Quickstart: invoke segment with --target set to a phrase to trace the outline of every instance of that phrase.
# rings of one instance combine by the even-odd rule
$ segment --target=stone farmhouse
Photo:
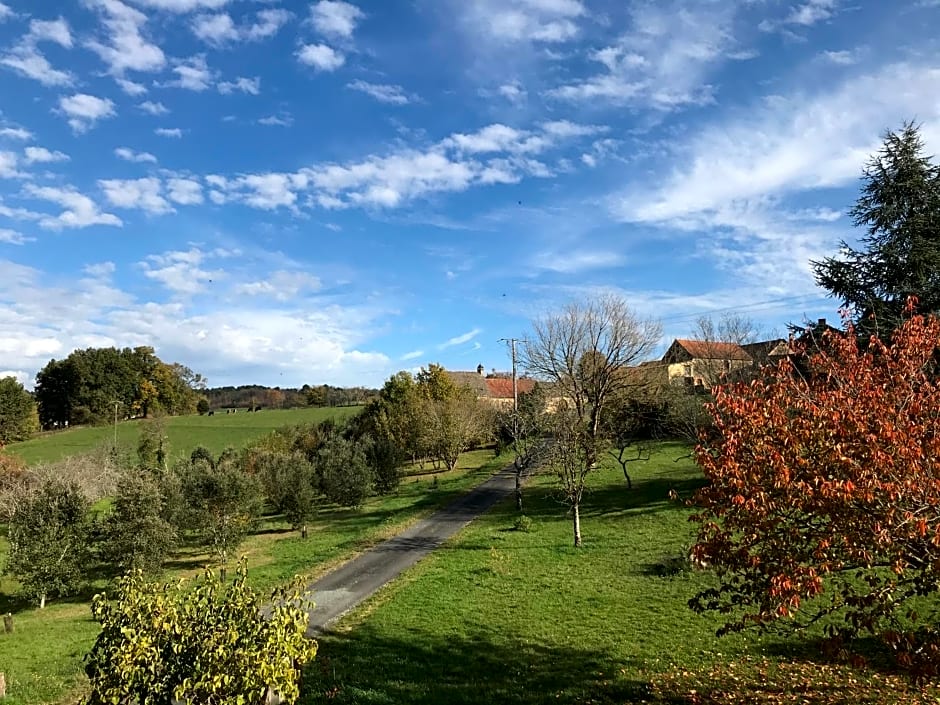
[[[458,386],[467,386],[476,394],[477,398],[486,402],[497,408],[511,408],[513,403],[513,389],[511,376],[505,373],[498,373],[494,371],[488,374],[482,364],[477,367],[476,371],[446,371],[447,376]],[[532,391],[535,385],[535,380],[527,377],[517,377],[517,393],[521,395]]]

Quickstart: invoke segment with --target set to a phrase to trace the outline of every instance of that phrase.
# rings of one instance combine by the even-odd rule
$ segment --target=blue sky
[[[615,290],[643,315],[662,318],[666,338],[687,334],[700,314],[739,309],[770,330],[804,318],[835,317],[837,305],[815,287],[807,262],[858,236],[845,214],[857,194],[860,169],[886,129],[919,120],[929,149],[940,150],[940,1],[864,0],[398,0],[291,2],[284,0],[1,0],[0,17],[0,370],[29,384],[40,367],[77,347],[152,344],[163,359],[185,362],[214,384],[378,384],[391,373],[435,361],[453,369],[509,367],[502,337],[525,335],[530,318],[574,298]]]

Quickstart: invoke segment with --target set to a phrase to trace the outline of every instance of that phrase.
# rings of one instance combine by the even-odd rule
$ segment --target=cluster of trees
[[[64,465],[30,468],[8,463],[0,474],[0,512],[7,523],[10,548],[6,570],[17,576],[25,594],[43,607],[48,598],[75,594],[92,574],[119,575],[135,569],[150,575],[158,573],[171,553],[183,545],[205,549],[224,572],[238,548],[266,511],[281,513],[306,537],[306,526],[324,503],[357,508],[372,491],[389,491],[397,486],[398,474],[378,480],[370,460],[369,439],[354,436],[349,429],[330,422],[277,430],[243,451],[227,450],[216,457],[202,446],[187,457],[170,464],[163,425],[155,419],[143,425],[135,464],[122,467],[110,456]],[[92,504],[103,497],[112,497],[111,508],[104,514],[93,513]]]
[[[937,595],[940,590],[940,414],[940,318],[940,167],[925,155],[917,127],[911,124],[886,135],[883,146],[865,168],[863,191],[852,212],[856,225],[866,229],[859,250],[843,242],[841,255],[813,263],[819,284],[842,302],[846,311],[846,332],[826,332],[804,366],[785,361],[762,369],[753,382],[720,385],[710,406],[715,432],[703,438],[695,454],[710,483],[695,498],[699,528],[693,556],[716,571],[718,585],[697,595],[690,604],[696,610],[715,610],[730,616],[722,632],[782,625],[799,628],[821,620],[835,645],[864,634],[882,639],[918,678],[940,676],[940,636]]]
[[[391,377],[376,396],[358,416],[354,422],[359,433],[369,437],[373,443],[373,455],[387,464],[400,464],[406,461],[423,465],[427,463],[453,471],[462,452],[493,440],[496,423],[495,409],[477,398],[475,393],[467,387],[456,384],[440,365],[431,364],[416,375],[403,371]]]
[[[52,360],[37,374],[34,394],[42,426],[48,428],[72,425],[107,423],[114,418],[116,411],[123,418],[138,416],[147,417],[158,411],[172,415],[195,413],[206,382],[201,375],[178,363],[165,363],[158,358],[151,347],[141,346],[134,348],[90,348],[74,351],[63,360]]]

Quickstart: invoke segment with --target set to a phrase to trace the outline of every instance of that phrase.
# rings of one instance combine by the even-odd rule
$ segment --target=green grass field
[[[620,469],[605,468],[594,475],[583,508],[584,548],[573,549],[571,522],[555,497],[550,476],[535,477],[526,492],[525,514],[534,521],[528,533],[512,530],[517,516],[512,501],[500,505],[340,623],[336,633],[321,638],[318,657],[308,670],[304,702],[373,705],[404,703],[418,705],[660,702],[665,703],[863,703],[934,702],[937,690],[919,693],[900,678],[805,660],[811,641],[744,635],[716,639],[719,617],[696,615],[687,606],[688,599],[711,579],[710,573],[684,570],[669,575],[691,544],[693,528],[688,522],[689,510],[667,499],[670,488],[687,497],[704,479],[689,459],[674,462],[685,452],[681,446],[665,444],[649,462],[633,464],[634,490],[627,489]]]
[[[251,582],[262,590],[300,575],[312,579],[364,549],[395,533],[483,480],[508,461],[506,457],[494,458],[491,450],[480,450],[463,454],[455,472],[425,473],[404,479],[397,493],[386,497],[372,497],[359,511],[327,506],[310,526],[309,536],[305,541],[278,517],[267,517],[239,551],[247,558]],[[97,633],[97,626],[90,616],[89,599],[107,586],[104,580],[93,582],[84,593],[66,601],[52,601],[42,612],[17,597],[17,584],[6,575],[0,579],[0,613],[13,612],[17,629],[13,635],[0,633],[0,670],[6,673],[9,697],[2,702],[17,705],[73,702],[83,683],[80,660],[90,647]],[[182,551],[169,564],[166,578],[197,575],[209,559],[204,554]],[[8,549],[5,540],[0,536],[0,562]]]
[[[235,414],[216,413],[212,416],[195,415],[165,418],[171,456],[186,455],[198,445],[204,445],[216,454],[230,446],[240,448],[252,440],[278,427],[303,423],[315,423],[328,418],[344,418],[357,414],[361,407],[304,408],[281,410],[265,410],[253,413],[240,412]],[[114,443],[115,431],[113,426],[79,428],[45,433],[27,441],[6,446],[6,451],[21,458],[29,464],[56,461],[68,456],[89,452]],[[120,422],[117,427],[117,445],[132,453],[136,451],[141,421]]]

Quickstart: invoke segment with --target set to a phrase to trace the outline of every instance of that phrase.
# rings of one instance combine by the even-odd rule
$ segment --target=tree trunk
[[[306,539],[308,535],[308,528],[306,524],[304,524],[301,528],[301,535],[302,539]]]
[[[574,543],[574,547],[581,547],[582,543],[580,520],[579,503],[575,503],[573,506],[573,521]]]
[[[523,503],[521,483],[521,470],[517,469],[515,476],[515,493],[516,507],[517,511],[521,511],[523,507]]]
[[[225,566],[223,565],[220,569],[220,582],[224,583],[226,580],[226,575],[227,571]]]
[[[46,596],[47,595],[43,594],[40,597],[40,603],[39,607],[40,609],[44,609],[46,601]]]
[[[14,619],[12,613],[8,613],[3,617],[4,625],[4,631],[7,633],[14,633]]]

